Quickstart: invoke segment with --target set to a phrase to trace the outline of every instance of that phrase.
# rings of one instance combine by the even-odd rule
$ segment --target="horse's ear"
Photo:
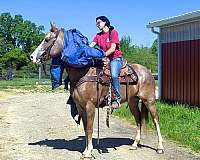
[[[57,28],[55,22],[50,22],[51,27],[50,30],[52,32],[58,31],[57,30]]]

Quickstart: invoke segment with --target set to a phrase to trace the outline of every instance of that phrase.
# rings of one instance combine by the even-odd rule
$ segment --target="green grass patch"
[[[200,152],[200,110],[196,107],[191,108],[191,106],[185,105],[172,105],[165,103],[161,102],[157,102],[156,104],[157,106],[157,110],[160,116],[161,132],[163,136],[178,143],[189,147],[193,150],[197,152]],[[133,123],[133,117],[131,113],[129,112],[131,111],[124,106],[123,107],[113,112],[114,115],[117,116],[124,118],[132,123]],[[154,126],[152,120],[150,120],[148,126],[150,128],[154,129]]]
[[[127,104],[124,104],[123,107],[122,107],[119,109],[113,111],[113,115],[117,116],[118,117],[123,118],[130,122],[131,124],[135,124],[135,121],[133,116],[131,112],[130,111],[129,106],[127,109]]]
[[[11,92],[13,91],[32,92],[52,92],[51,85],[51,84],[50,80],[47,80],[43,79],[38,85],[38,79],[34,78],[14,78],[14,79],[9,81],[5,80],[1,80],[0,83],[0,91],[7,91]],[[63,87],[59,87],[59,88],[55,90],[60,92],[64,91]]]
[[[12,80],[1,80],[0,83],[0,89],[3,89],[16,88],[23,86],[31,86],[35,85],[38,80],[36,79],[31,78],[31,79],[16,78]]]

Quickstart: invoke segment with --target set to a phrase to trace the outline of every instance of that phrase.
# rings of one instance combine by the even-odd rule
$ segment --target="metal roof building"
[[[187,104],[200,106],[200,45],[200,10],[192,12],[177,16],[157,21],[151,22],[147,25],[147,28],[151,28],[152,32],[158,35],[158,85],[159,91],[158,91],[160,99],[174,102],[187,103]],[[155,28],[158,28],[159,31],[156,31]]]

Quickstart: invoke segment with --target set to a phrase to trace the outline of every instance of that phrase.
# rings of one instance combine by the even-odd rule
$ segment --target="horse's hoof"
[[[157,154],[164,154],[164,149],[157,149]]]
[[[80,160],[92,160],[92,156],[87,156],[84,154],[82,154],[80,158]]]
[[[134,146],[132,146],[128,149],[133,150],[137,150],[138,147]]]

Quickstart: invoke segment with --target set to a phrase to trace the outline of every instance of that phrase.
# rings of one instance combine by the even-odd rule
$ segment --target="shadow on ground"
[[[61,139],[55,139],[51,140],[47,139],[40,141],[32,143],[29,143],[29,145],[37,145],[44,146],[53,147],[53,149],[66,149],[70,151],[77,151],[81,153],[84,151],[85,147],[85,137],[83,136],[78,136],[78,138],[73,139],[69,140]],[[93,143],[94,149],[100,149],[100,152],[104,153],[108,153],[108,149],[110,148],[114,148],[116,151],[116,147],[119,147],[125,145],[132,145],[134,141],[135,140],[133,140],[129,138],[106,138],[100,139],[100,145],[98,148],[97,143],[98,139],[97,138],[93,138]],[[157,150],[156,149],[146,145],[140,145],[137,147],[143,147],[148,148],[153,150]]]

